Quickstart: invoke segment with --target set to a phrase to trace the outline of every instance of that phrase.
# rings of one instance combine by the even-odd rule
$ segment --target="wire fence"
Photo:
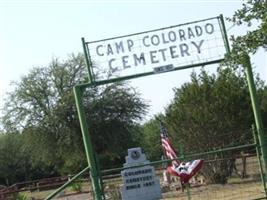
[[[172,200],[176,199],[187,200],[207,200],[211,199],[228,200],[232,199],[243,200],[267,199],[264,178],[264,174],[262,170],[259,147],[256,139],[255,143],[238,146],[233,146],[207,152],[181,155],[179,158],[186,162],[195,159],[204,159],[204,164],[200,172],[190,179],[189,186],[185,187],[181,183],[178,177],[172,176],[166,173],[166,167],[170,160],[167,160],[144,163],[134,168],[128,168],[136,171],[140,171],[147,167],[154,167],[155,177],[159,180],[162,199]],[[104,199],[109,200],[118,200],[122,199],[121,195],[121,191],[124,184],[122,173],[126,168],[119,168],[100,171],[103,179]],[[93,199],[93,194],[89,180],[88,174],[83,172],[88,172],[89,166],[75,176],[80,177],[66,187],[62,187],[62,190],[58,190],[57,194],[57,198],[62,199],[67,198],[72,200],[71,196],[79,195],[83,195],[85,199]],[[27,185],[21,186],[14,191],[7,191],[4,189],[0,189],[0,199],[14,199],[13,197],[22,192],[31,199],[42,199],[53,191],[52,186],[48,184],[49,191],[41,187],[41,181],[33,185],[33,182]],[[134,183],[141,181],[141,179],[135,179]],[[69,180],[74,177],[67,177]],[[45,195],[40,194],[45,191]],[[53,180],[53,185],[55,184],[55,180]],[[35,185],[38,186],[36,191]],[[85,176],[79,176],[83,174]]]
[[[266,199],[266,196],[261,177],[262,175],[260,163],[256,152],[256,148],[251,146],[245,146],[237,151],[236,148],[223,150],[201,156],[205,161],[201,171],[192,178],[189,183],[190,187],[184,188],[181,184],[179,178],[167,174],[162,164],[155,166],[156,177],[159,177],[162,195],[162,199],[175,200],[173,199],[190,200],[201,200],[216,199],[227,200],[234,199],[241,200]],[[115,173],[113,174],[109,174],[109,178],[104,179],[104,186],[106,199],[115,200],[121,199],[121,190],[123,182],[120,174]],[[193,155],[190,159],[196,159]]]

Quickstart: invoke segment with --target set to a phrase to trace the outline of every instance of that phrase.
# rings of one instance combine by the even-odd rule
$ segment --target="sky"
[[[225,17],[229,17],[233,15],[234,11],[242,7],[243,1],[239,0],[193,0],[182,1],[168,0],[119,0],[99,1],[65,0],[0,0],[0,106],[2,106],[5,98],[5,93],[12,90],[11,82],[20,80],[23,75],[27,75],[32,67],[47,66],[53,58],[66,59],[69,54],[83,52],[81,38],[84,37],[86,41],[92,41],[151,30],[207,18],[215,17],[221,14]],[[190,74],[193,70],[197,72],[200,68],[194,68],[185,70],[161,74],[132,80],[131,83],[140,92],[142,96],[151,106],[147,118],[163,111],[166,106],[170,103],[174,95],[173,89],[190,80]],[[261,79],[267,81],[267,57],[265,52],[262,50],[251,57],[255,72],[259,73]],[[237,27],[226,21],[227,36],[245,34],[247,30],[245,27]],[[207,71],[215,72],[217,65],[206,66]]]

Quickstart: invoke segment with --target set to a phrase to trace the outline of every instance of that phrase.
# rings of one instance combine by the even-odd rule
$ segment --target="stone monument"
[[[159,179],[155,175],[155,171],[154,166],[148,165],[141,167],[137,167],[144,164],[148,164],[151,162],[146,159],[146,155],[142,151],[140,147],[128,149],[128,154],[126,157],[126,163],[122,166],[127,167],[131,167],[136,166],[133,168],[126,169],[121,172],[123,184],[121,188],[121,194],[123,200],[158,200],[162,198],[161,190],[160,185]]]

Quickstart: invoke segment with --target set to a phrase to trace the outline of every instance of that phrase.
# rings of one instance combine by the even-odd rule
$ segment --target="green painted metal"
[[[160,73],[156,73],[152,72],[143,73],[135,75],[131,75],[117,78],[112,78],[107,80],[95,81],[89,83],[85,83],[77,85],[78,86],[82,88],[86,88],[91,87],[103,85],[117,82],[124,81],[136,78],[139,78],[151,75],[156,75],[164,73],[168,73],[169,72],[181,70],[190,68],[197,67],[200,65],[198,64],[191,64],[193,65],[188,65],[179,67],[172,70]],[[209,65],[219,63],[223,61],[223,59],[219,59],[219,60],[212,61],[204,63],[203,65]]]
[[[79,177],[90,169],[89,166],[87,167],[73,177],[67,182],[59,188],[52,193],[47,197],[46,196],[45,200],[50,200],[62,191],[67,187],[74,181],[79,178]]]
[[[87,83],[78,85],[74,87],[75,99],[82,131],[87,160],[89,165],[91,169],[91,175],[92,185],[94,193],[94,199],[99,200],[104,199],[103,189],[101,175],[96,159],[96,155],[93,149],[87,123],[86,121],[84,109],[82,103],[82,94],[83,89],[116,82],[142,77],[155,74],[154,72],[150,72],[122,77],[109,79],[107,80],[95,81],[93,76],[92,65],[88,48],[88,42],[85,42],[84,38],[82,38],[83,47],[88,74],[89,82]],[[265,167],[266,170],[267,156],[266,158],[267,152],[267,142],[266,138],[263,134],[262,123],[258,119],[259,115],[257,113],[257,117],[255,116],[256,123],[259,134],[260,140],[260,144],[262,149]],[[249,147],[256,146],[256,144],[249,144],[236,147],[231,147],[219,150],[209,151],[211,152],[200,153],[183,156],[181,156],[187,159],[191,157],[202,156],[210,154],[216,153]],[[218,18],[221,29],[223,36],[226,52],[229,53],[230,49],[228,41],[224,22],[222,14]],[[225,59],[219,59],[212,61],[198,64],[182,66],[176,68],[167,72],[185,69],[200,66],[212,64],[219,63]],[[101,173],[109,173],[122,170],[128,168],[115,168],[117,169],[105,170]],[[159,164],[166,162],[170,162],[171,160],[166,160],[151,162],[150,164],[154,165]],[[254,115],[256,115],[254,110],[258,107],[253,104]],[[249,84],[254,83],[252,80],[248,80]],[[251,97],[253,102],[255,102],[255,98]],[[146,165],[141,165],[138,167],[145,166]],[[245,66],[249,63],[244,63]],[[253,76],[248,75],[249,78]],[[254,89],[255,91],[255,84]],[[251,95],[252,96],[256,95]]]
[[[125,77],[114,78],[106,80],[96,81],[95,84],[100,85],[102,85],[116,82],[123,81],[131,79],[138,78],[151,75],[157,75],[159,74],[171,72],[186,69],[196,67],[200,67],[205,65],[209,65],[219,63],[223,61],[223,59],[220,59],[216,60],[208,62],[197,64],[187,65],[178,67],[168,71],[160,73],[156,73],[152,72],[142,73],[134,75],[124,76]]]
[[[245,53],[241,56],[243,66],[245,67],[246,76],[249,89],[250,96],[256,125],[256,129],[258,133],[259,138],[259,142],[261,149],[263,161],[264,177],[264,178],[266,182],[267,162],[267,137],[265,133],[264,132],[263,124],[261,116],[260,109],[256,92],[256,87],[254,81],[251,64],[249,55]]]
[[[85,113],[83,106],[82,99],[83,94],[82,90],[84,90],[78,86],[74,86],[74,92],[76,104],[77,109],[82,133],[85,150],[88,164],[90,168],[90,174],[92,182],[92,187],[94,198],[96,200],[102,200],[102,196],[103,191],[101,191],[100,179],[98,171],[97,164],[95,157],[96,156],[94,152],[91,140]]]
[[[96,154],[93,149],[92,145],[89,131],[82,102],[83,91],[85,88],[97,86],[115,82],[128,80],[130,79],[142,77],[155,74],[154,72],[150,72],[105,80],[99,81],[95,81],[93,76],[92,65],[88,48],[87,44],[82,37],[82,41],[84,52],[86,65],[88,73],[88,83],[78,85],[74,87],[74,91],[75,99],[81,127],[86,154],[87,160],[89,166],[76,175],[69,181],[47,197],[46,200],[49,200],[56,196],[59,192],[65,189],[69,184],[75,180],[82,174],[90,169],[90,174],[92,182],[92,187],[94,195],[94,200],[104,200],[105,198],[103,190],[103,185],[101,177],[101,173],[98,164]],[[266,172],[267,160],[267,143],[266,136],[263,132],[263,127],[259,112],[256,96],[256,92],[255,85],[253,79],[250,61],[248,55],[245,59],[244,65],[246,69],[248,81],[254,114],[257,127],[257,131],[259,134],[260,146],[262,151],[265,169]],[[231,147],[223,149],[211,151],[207,152],[188,155],[181,155],[178,159],[185,158],[189,159],[191,157],[201,156],[233,150],[256,146],[256,144],[249,144],[236,147]],[[226,50],[229,54],[230,50],[224,22],[222,14],[219,17],[221,29],[224,34],[223,35]],[[167,71],[168,72],[190,68],[205,65],[213,64],[218,63],[225,59],[220,59],[218,60],[212,61],[200,64],[196,64],[192,65],[182,66],[173,70]],[[118,168],[107,170],[102,171],[102,173],[109,173],[124,170],[122,169],[134,168],[132,167],[128,167],[124,168]],[[167,159],[169,160],[164,160],[152,162],[148,164],[153,165],[169,162],[176,159]],[[191,199],[190,192],[188,188],[188,198]],[[266,193],[266,186],[264,180],[264,188]],[[139,167],[146,166],[147,164],[142,165],[137,166]],[[264,198],[258,198],[261,199],[266,199]]]
[[[177,158],[178,159],[185,158],[189,159],[189,158],[198,156],[199,157],[216,153],[218,153],[235,150],[247,148],[252,147],[256,147],[256,143],[252,143],[254,144],[241,145],[241,146],[230,147],[222,149],[216,150],[200,153],[185,155],[183,155]],[[128,167],[116,168],[102,171],[101,174],[107,174],[121,171],[122,170],[133,168],[146,166],[149,165],[156,165],[168,162],[170,162],[176,159],[164,159],[166,160],[159,161],[149,162],[151,163],[136,166]],[[44,200],[49,200],[56,196],[58,193],[67,187],[67,185],[65,186],[63,188],[63,186],[58,189],[50,195]],[[75,180],[82,174],[86,172],[86,171],[90,169],[89,166],[75,176],[67,183],[68,185]],[[103,181],[100,179],[96,179],[101,181]]]
[[[179,160],[183,161],[185,158],[184,150],[184,146],[185,145],[181,144],[179,146],[179,157],[180,159]],[[190,185],[189,183],[186,183],[185,186],[187,193],[188,200],[191,200],[191,196]]]
[[[224,43],[226,50],[227,53],[230,53],[230,47],[227,36],[227,32],[225,26],[223,15],[221,14],[219,17],[220,21],[219,19],[220,24],[219,22],[221,30],[223,33],[222,37],[223,36]]]
[[[256,152],[258,160],[260,172],[262,184],[264,189],[265,194],[266,198],[267,196],[266,184],[263,171],[262,161],[261,158],[261,154],[259,144],[259,139],[257,133],[256,129],[255,131],[255,127],[253,124],[252,129],[254,140],[256,144]]]
[[[191,24],[202,22],[214,19],[217,19],[219,24],[226,51],[226,53],[230,53],[230,49],[227,37],[227,33],[225,27],[223,16],[224,15],[219,16],[205,19],[201,20],[197,20],[192,22],[185,23],[173,26],[157,29],[142,32],[121,36],[115,37],[87,42],[82,38],[83,47],[89,75],[93,81],[91,82],[96,82],[93,71],[92,62],[90,57],[90,53],[88,48],[88,44],[107,41],[122,38],[133,36],[141,34],[150,33],[156,31],[164,30],[167,29],[186,25]],[[100,80],[97,82],[108,82],[104,84],[113,82],[131,79],[145,76],[159,74],[152,71],[150,72],[142,73],[138,74],[125,76],[117,78],[115,78]],[[219,63],[225,59],[223,58],[221,59],[214,60],[212,61],[208,61],[200,63],[189,65],[180,66],[168,71],[162,72],[159,73],[165,73],[173,71],[185,69],[194,67],[198,67],[212,64]]]
[[[102,178],[102,174],[100,168],[99,160],[96,154],[96,153],[94,154],[96,166],[97,169],[95,170],[97,170],[98,180],[97,180],[100,188],[100,192],[101,198],[103,200],[107,199],[105,198],[104,189],[104,184]]]
[[[178,158],[174,159],[167,159],[156,161],[151,162],[147,164],[142,164],[137,166],[127,167],[115,168],[106,170],[102,170],[102,174],[107,174],[120,171],[122,170],[129,169],[133,168],[146,166],[149,165],[158,165],[163,163],[170,162],[174,160],[181,160],[182,158],[186,159],[190,159],[194,157],[200,157],[217,153],[220,153],[229,151],[236,150],[253,147],[256,147],[256,144],[254,143],[250,144],[242,145],[239,146],[229,147],[222,149],[215,150],[201,153],[197,153],[191,154],[180,156]]]
[[[90,83],[94,81],[93,79],[92,72],[91,61],[89,52],[84,38],[81,38],[84,52],[86,66],[87,68],[89,82],[88,80],[89,84]]]
[[[191,196],[190,185],[188,182],[186,185],[186,188],[188,200],[191,200]]]

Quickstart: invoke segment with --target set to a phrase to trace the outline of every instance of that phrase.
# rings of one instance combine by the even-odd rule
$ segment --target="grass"
[[[264,197],[263,188],[261,182],[249,181],[249,180],[238,183],[237,184],[235,179],[234,183],[230,183],[225,185],[215,184],[210,185],[206,185],[199,187],[194,188],[190,188],[191,200],[206,200],[210,199],[225,200],[233,200],[231,199],[240,200],[249,200]],[[188,200],[187,192],[185,190],[184,192],[180,191],[171,191],[163,194],[163,199],[170,200]],[[49,190],[47,191],[34,192],[30,193],[30,192],[24,193],[29,197],[33,197],[36,199],[43,199],[49,195],[53,190]],[[83,191],[88,191],[89,187],[89,183],[83,183]],[[74,194],[70,187],[65,190],[65,194]],[[112,181],[109,182],[112,184]]]
[[[235,175],[229,179],[227,184],[224,185],[220,184],[215,184],[203,185],[199,187],[190,188],[191,200],[210,200],[208,199],[229,200],[235,199],[238,200],[249,200],[264,197],[264,193],[262,184],[260,180],[258,162],[256,157],[247,159],[247,170],[248,178],[242,179]],[[104,181],[105,185],[105,191],[110,197],[115,194],[119,190],[121,183],[121,178],[115,178]],[[181,190],[175,191],[175,186],[171,191],[163,193],[163,199],[170,200],[188,200],[187,191],[182,192]],[[29,197],[33,197],[36,199],[43,199],[55,190],[48,190],[46,191],[42,191],[28,192],[24,193]],[[82,192],[88,192],[90,188],[89,182],[82,182]],[[63,191],[67,195],[75,194],[76,192],[70,186]],[[241,171],[242,167],[241,163],[237,159],[237,165],[238,171]],[[157,175],[159,178],[162,174],[160,171]],[[177,182],[173,184],[177,184]]]
[[[50,190],[38,191],[29,192],[31,191],[23,192],[23,194],[27,195],[28,198],[33,198],[39,200],[44,199],[54,191],[56,190],[54,189]],[[67,187],[63,192],[64,192],[64,195],[70,195],[78,193],[76,192],[78,191],[74,191],[72,186]],[[88,182],[82,182],[81,185],[81,191],[84,192],[88,192],[90,187]]]
[[[264,190],[260,178],[258,161],[257,157],[251,157],[247,159],[247,165],[246,169],[247,173],[247,178],[242,179],[236,175],[231,177],[225,185],[219,184],[212,184],[206,185],[196,188],[190,188],[191,200],[205,200],[209,199],[228,200],[233,200],[231,199],[240,200],[249,200],[254,199],[261,198],[265,196]],[[162,199],[173,200],[188,200],[187,192],[176,191],[172,191],[164,194]],[[235,162],[236,163],[238,171],[241,172],[242,166],[240,159]]]
[[[261,183],[259,182],[247,182],[249,183],[234,184],[218,185],[216,184],[212,185],[202,186],[198,188],[190,188],[191,198],[193,200],[205,200],[209,199],[228,200],[233,200],[231,199],[240,200],[249,200],[264,197],[263,189]],[[175,191],[177,192],[171,192],[164,194],[163,199],[172,200],[188,200],[187,192]]]

